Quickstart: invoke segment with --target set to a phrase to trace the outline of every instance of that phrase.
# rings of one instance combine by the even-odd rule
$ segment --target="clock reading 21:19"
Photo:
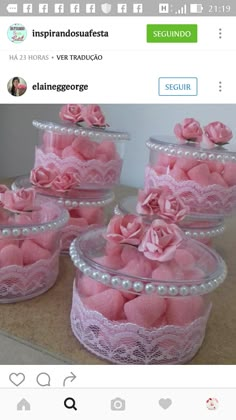
[[[208,12],[211,13],[230,13],[231,9],[231,6],[229,5],[209,5],[209,9]]]

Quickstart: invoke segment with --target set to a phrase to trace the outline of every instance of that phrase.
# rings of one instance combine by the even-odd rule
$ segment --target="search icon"
[[[74,398],[68,397],[70,398],[66,398],[64,401],[64,406],[68,409],[74,409],[75,411],[77,410],[76,403]]]

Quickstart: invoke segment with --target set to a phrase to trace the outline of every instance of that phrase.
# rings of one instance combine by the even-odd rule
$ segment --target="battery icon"
[[[202,13],[203,11],[203,5],[201,4],[190,4],[190,13]]]

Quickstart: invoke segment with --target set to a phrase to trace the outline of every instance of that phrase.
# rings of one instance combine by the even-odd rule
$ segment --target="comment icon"
[[[37,384],[42,387],[50,387],[51,383],[51,379],[48,373],[44,372],[42,372],[38,374],[36,380]]]

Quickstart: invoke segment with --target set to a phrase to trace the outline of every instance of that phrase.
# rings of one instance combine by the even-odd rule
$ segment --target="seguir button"
[[[158,92],[159,96],[197,96],[198,94],[198,81],[197,77],[160,77],[158,80]]]

